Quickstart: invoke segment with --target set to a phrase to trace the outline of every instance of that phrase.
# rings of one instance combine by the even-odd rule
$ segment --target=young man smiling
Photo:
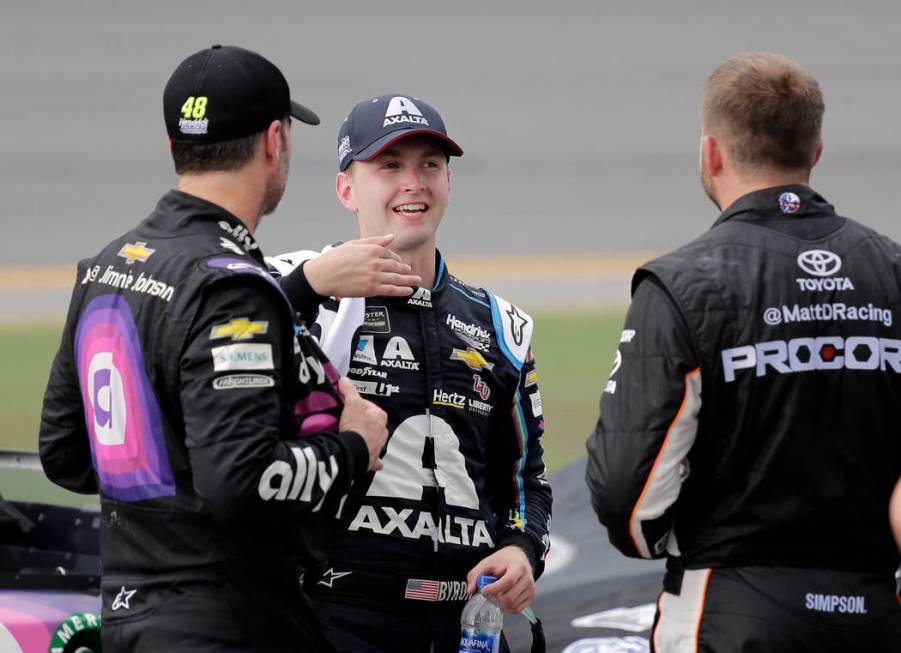
[[[325,349],[362,394],[387,411],[390,439],[383,457],[384,469],[353,486],[336,514],[336,532],[330,553],[331,572],[312,588],[315,606],[330,639],[340,651],[395,651],[402,640],[403,651],[457,651],[461,608],[481,573],[500,578],[487,589],[509,613],[524,610],[534,598],[534,580],[542,573],[548,543],[551,496],[542,458],[543,418],[531,348],[532,319],[517,307],[483,289],[473,288],[450,275],[435,240],[451,192],[450,156],[462,156],[462,149],[448,137],[440,114],[419,98],[394,94],[358,102],[339,130],[336,192],[342,205],[357,216],[362,239],[392,234],[389,246],[423,281],[410,297],[326,300],[319,309],[313,329]],[[344,244],[308,261],[304,269],[313,289],[340,269],[334,262]],[[286,274],[303,255],[290,254],[270,262]]]

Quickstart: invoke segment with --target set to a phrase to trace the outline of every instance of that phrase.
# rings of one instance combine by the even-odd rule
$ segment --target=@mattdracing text
[[[804,322],[827,321],[864,321],[879,322],[887,327],[891,327],[893,323],[893,314],[891,309],[870,304],[859,306],[848,305],[844,303],[824,303],[805,305],[783,305],[779,307],[770,307],[763,312],[763,319],[766,324],[773,325]]]

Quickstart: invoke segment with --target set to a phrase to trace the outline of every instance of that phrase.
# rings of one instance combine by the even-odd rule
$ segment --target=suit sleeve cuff
[[[304,267],[308,261],[304,261],[290,273],[280,278],[279,282],[283,290],[289,299],[293,307],[298,311],[305,311],[316,308],[328,299],[328,297],[320,295],[314,290],[307,279],[304,271]]]
[[[513,530],[502,534],[498,539],[496,548],[499,549],[506,546],[515,545],[524,550],[526,554],[533,571],[534,578],[538,579],[543,572],[544,568],[544,562],[540,559],[540,555],[535,542],[532,537],[521,531]]]
[[[368,473],[369,465],[369,450],[365,440],[360,434],[354,431],[342,431],[337,435],[345,445],[351,459],[351,474],[354,481],[362,478]]]

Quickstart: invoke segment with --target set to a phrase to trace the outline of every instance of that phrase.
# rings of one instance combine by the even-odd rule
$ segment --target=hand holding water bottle
[[[535,584],[532,567],[524,550],[516,545],[508,545],[498,550],[478,563],[469,573],[467,577],[469,593],[473,594],[477,591],[476,582],[479,575],[490,575],[499,579],[485,588],[485,595],[493,598],[504,611],[512,613],[519,613],[531,604],[535,597]]]

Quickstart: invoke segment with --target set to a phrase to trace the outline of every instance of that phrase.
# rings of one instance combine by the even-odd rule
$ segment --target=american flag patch
[[[431,601],[438,601],[439,591],[439,581],[419,579],[408,579],[406,586],[404,597],[408,599]]]

